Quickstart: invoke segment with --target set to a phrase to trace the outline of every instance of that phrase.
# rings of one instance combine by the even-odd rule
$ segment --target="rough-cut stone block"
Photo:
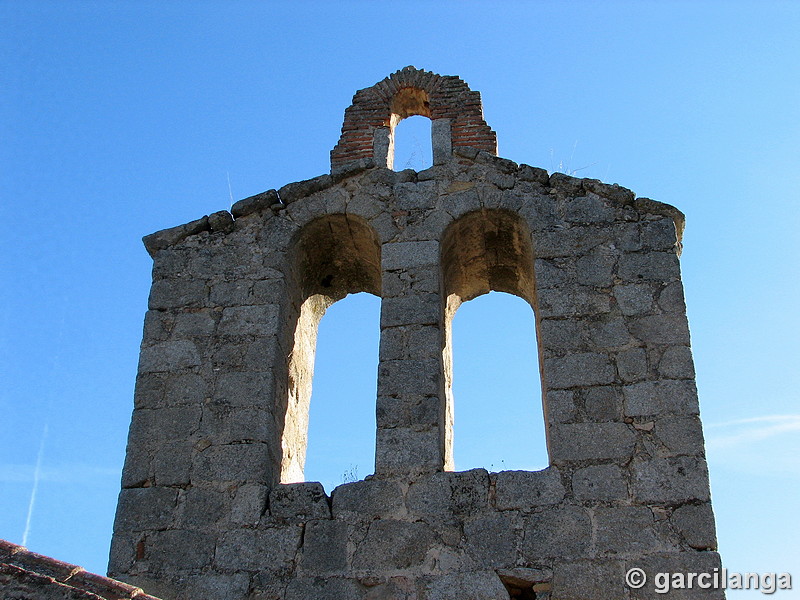
[[[379,428],[377,432],[376,447],[376,473],[382,475],[408,473],[431,472],[441,467],[442,461],[441,442],[438,428],[419,431],[409,428],[391,428],[387,429]]]
[[[330,519],[331,515],[328,500],[322,485],[316,482],[305,482],[301,483],[282,484],[277,486],[269,493],[269,505],[270,513],[274,518],[292,520],[325,519]]]
[[[631,316],[648,314],[652,311],[654,300],[654,291],[651,284],[642,283],[638,284],[627,284],[614,286],[613,293],[622,314],[626,316]]]
[[[300,546],[302,531],[302,525],[285,525],[281,527],[262,529],[241,529],[228,531],[217,544],[215,561],[220,568],[233,570],[256,570],[276,573],[290,567]]]
[[[164,310],[176,308],[195,308],[205,306],[207,302],[209,293],[207,284],[204,280],[182,279],[166,279],[153,281],[148,302],[149,310]]]
[[[333,181],[330,175],[323,175],[311,179],[288,184],[282,187],[278,191],[278,195],[284,204],[288,204],[302,198],[332,186]]]
[[[554,566],[553,575],[551,597],[566,600],[575,600],[625,598],[624,578],[625,572],[621,563],[617,561],[597,560],[582,560],[571,562],[560,562]]]
[[[356,549],[353,558],[353,568],[357,570],[366,570],[370,571],[400,569],[406,569],[420,565],[424,559],[428,550],[435,540],[435,535],[428,525],[422,522],[409,522],[384,519],[373,521],[370,525],[366,536]]]
[[[142,348],[139,361],[139,372],[144,373],[176,371],[200,365],[201,361],[199,352],[196,345],[192,342],[187,340],[177,340],[165,342]]]
[[[266,210],[280,201],[277,194],[276,190],[271,189],[259,194],[237,201],[231,208],[231,213],[235,219],[257,212],[261,212]]]
[[[689,332],[688,325],[685,315],[671,313],[629,319],[629,330],[634,337],[649,345],[662,344],[689,345]]]
[[[632,417],[639,416],[650,416],[670,414],[686,415],[697,414],[699,410],[696,387],[692,380],[662,380],[660,381],[647,381],[625,386],[623,390],[624,396],[625,414]]]
[[[523,544],[523,553],[525,560],[535,564],[547,557],[572,558],[578,558],[586,556],[591,549],[592,527],[589,515],[584,508],[570,506],[566,506],[547,510],[527,516]]]
[[[438,325],[441,319],[441,299],[438,293],[430,293],[403,297],[387,298],[383,300],[381,310],[381,328],[408,325]]]
[[[622,403],[621,394],[617,386],[595,386],[579,392],[583,396],[584,411],[587,417],[591,420],[596,422],[621,421],[622,413],[621,407]]]
[[[143,488],[123,489],[120,494],[118,504],[119,508],[115,525],[115,531],[140,531],[166,528],[173,524],[175,509],[177,505],[178,490],[171,488],[155,487]]]
[[[189,598],[203,598],[203,600],[227,600],[246,597],[249,586],[249,577],[247,573],[222,574],[207,573],[199,575],[195,574],[189,578],[187,593]],[[137,595],[136,600],[140,599]]]
[[[384,245],[382,249],[382,265],[385,270],[406,270],[421,266],[437,265],[439,256],[439,242],[435,240],[427,241],[397,242]]]
[[[312,578],[293,578],[286,588],[285,596],[286,600],[362,600],[364,596],[364,589],[356,580],[338,578],[326,579],[316,577]]]
[[[545,185],[549,184],[549,176],[546,170],[539,168],[530,166],[526,164],[520,164],[518,168],[517,175],[520,180],[526,181],[530,181]]]
[[[648,365],[646,351],[641,348],[633,348],[628,350],[620,352],[616,355],[616,362],[618,374],[624,383],[632,383],[646,378],[648,374]]]
[[[322,521],[311,521],[306,524],[303,539],[303,547],[301,565],[301,572],[320,575],[331,574],[344,571],[347,566],[348,523],[342,521],[320,520]]]
[[[543,318],[552,317],[594,316],[610,312],[611,307],[609,294],[600,292],[593,288],[586,286],[576,286],[578,285],[539,290],[537,295],[539,316]]]
[[[219,335],[269,335],[277,331],[278,319],[278,309],[276,305],[260,305],[256,306],[237,306],[225,308],[219,326]]]
[[[687,455],[704,456],[704,441],[702,428],[699,417],[695,416],[687,417],[663,417],[655,422],[654,434],[667,449],[666,456]]]
[[[231,523],[239,525],[254,525],[259,522],[266,509],[268,493],[266,485],[257,484],[247,484],[238,487],[233,498],[231,505],[230,519]]]
[[[628,498],[628,488],[622,471],[617,465],[593,465],[578,470],[573,474],[572,487],[576,499],[583,501],[607,501],[622,500]]]
[[[683,286],[680,281],[674,281],[666,286],[659,294],[658,299],[659,307],[666,312],[678,313],[682,315],[685,314],[686,308],[684,296]]]
[[[566,204],[564,216],[566,221],[577,223],[604,223],[613,221],[615,217],[615,212],[614,208],[610,206],[601,198],[594,194],[589,194],[591,195],[572,198]]]
[[[575,264],[576,268],[576,283],[583,285],[587,285],[606,288],[613,286],[613,269],[616,262],[616,255],[606,252],[598,251],[588,255],[578,258]]]
[[[696,579],[692,588],[678,589],[674,587],[664,587],[666,582],[671,580],[672,574],[706,573],[713,574],[721,569],[720,556],[715,552],[704,552],[691,551],[687,552],[665,552],[629,559],[625,567],[626,571],[631,568],[639,568],[643,570],[647,579],[646,585],[639,589],[630,589],[630,599],[635,600],[649,600],[659,597],[665,597],[678,600],[724,600],[725,596],[724,590],[711,587],[704,589],[697,585]],[[660,573],[668,573],[666,577],[656,578]],[[657,593],[658,588],[663,592]],[[714,584],[712,580],[707,582]]]
[[[672,250],[678,241],[676,232],[675,221],[671,218],[661,218],[644,224],[642,230],[642,243],[645,248],[655,250]]]
[[[627,329],[625,322],[622,318],[604,318],[606,319],[592,320],[586,323],[586,327],[593,349],[602,350],[614,349],[626,347],[633,341]]]
[[[554,464],[559,464],[567,461],[598,460],[624,458],[632,456],[637,435],[624,423],[611,423],[589,423],[561,424],[551,427],[550,436],[551,459]],[[581,439],[581,444],[575,441]]]
[[[613,555],[641,556],[651,552],[663,549],[664,544],[659,540],[655,530],[655,524],[652,511],[647,507],[624,506],[611,508],[594,508],[594,520],[597,547],[601,553]]]
[[[219,211],[208,216],[209,225],[212,233],[230,233],[234,228],[234,221],[232,215],[227,211]]]
[[[612,383],[615,377],[615,373],[607,355],[596,353],[579,353],[557,358],[552,358],[544,360],[544,377],[547,387],[551,389],[556,389],[587,386]]]
[[[695,371],[690,347],[684,346],[669,346],[664,352],[659,363],[659,372],[664,378],[687,379],[691,379],[695,377]]]
[[[495,503],[499,510],[517,509],[524,510],[530,510],[535,507],[552,504],[557,504],[563,500],[565,493],[559,471],[554,467],[550,467],[541,471],[534,472],[522,471],[506,471],[498,473],[495,477],[496,492]]]
[[[515,564],[517,554],[518,534],[521,524],[511,512],[503,514],[492,514],[481,516],[464,524],[464,535],[466,539],[466,550],[478,565],[489,567],[500,567]]]
[[[441,362],[437,359],[428,359],[424,360],[384,360],[380,362],[378,372],[378,394],[382,396],[396,395],[402,398],[409,396],[437,395],[441,389],[440,378]],[[424,425],[432,425],[436,423],[429,424]]]
[[[233,481],[255,483],[260,483],[270,479],[270,469],[271,465],[268,451],[266,445],[262,443],[251,443],[249,444],[227,444],[208,447],[201,452],[196,452],[193,457],[192,476],[193,481],[202,482],[214,482]]]
[[[403,510],[403,493],[398,483],[391,481],[372,479],[340,485],[332,492],[332,513],[334,518],[344,518],[353,517],[367,519],[394,517],[400,516]]]
[[[717,546],[713,512],[710,503],[696,505],[690,504],[682,506],[674,510],[670,518],[671,524],[689,546],[698,550],[715,550]]]
[[[547,392],[545,404],[545,414],[548,423],[567,423],[573,421],[577,413],[577,408],[575,404],[575,392],[570,390],[551,390]]]
[[[189,439],[163,443],[153,457],[153,473],[155,485],[162,486],[182,486],[190,483],[190,475],[192,459],[192,444]]]
[[[483,469],[475,469],[470,471],[458,472],[438,472],[414,482],[409,487],[407,498],[408,511],[415,515],[441,517],[447,518],[453,515],[462,515],[475,514],[489,509],[489,476],[487,471]]]
[[[621,279],[628,282],[651,281],[671,281],[680,278],[680,269],[677,255],[670,252],[646,252],[642,253],[633,253],[625,254],[620,258],[618,266],[618,274]]]
[[[709,492],[707,467],[704,459],[695,457],[682,456],[673,458],[655,458],[650,460],[638,459],[633,463],[633,471],[632,488],[634,496],[642,502],[665,503],[676,503],[696,500],[703,501],[709,501]]]
[[[168,572],[190,569],[199,569],[209,566],[214,558],[215,544],[215,536],[208,532],[176,529],[166,531],[152,532],[147,535],[144,544],[144,557]]]
[[[181,499],[181,512],[180,525],[182,529],[207,530],[209,526],[226,517],[228,513],[229,494],[226,492],[211,488],[192,487],[183,493]]]
[[[269,396],[273,382],[271,373],[230,372],[219,376],[214,394],[214,401],[236,407],[255,406],[264,406],[266,401]]]
[[[151,257],[155,257],[158,252],[171,246],[178,243],[189,236],[198,234],[209,229],[208,217],[206,216],[186,224],[163,230],[148,235],[143,238],[144,245]]]
[[[421,600],[451,600],[455,598],[462,600],[495,600],[508,597],[508,592],[503,585],[500,579],[494,571],[476,571],[467,573],[458,573],[426,577],[424,585],[424,595]]]

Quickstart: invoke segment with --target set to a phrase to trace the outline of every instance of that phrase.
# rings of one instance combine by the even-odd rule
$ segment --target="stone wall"
[[[109,573],[168,600],[207,599],[391,598],[424,600],[509,598],[570,599],[647,597],[624,587],[624,573],[631,565],[658,571],[711,569],[719,566],[678,256],[684,216],[674,208],[633,194],[624,188],[516,164],[487,151],[461,145],[444,129],[435,166],[423,172],[388,170],[382,146],[374,145],[372,156],[332,154],[332,173],[240,201],[231,209],[144,238],[155,263]],[[451,318],[460,303],[492,290],[516,294],[531,304],[535,313],[550,466],[541,472],[452,472]],[[316,327],[326,308],[347,294],[365,291],[381,297],[375,474],[326,493],[318,483],[302,482]],[[699,597],[720,598],[722,592],[706,592]],[[412,89],[404,98],[422,97]]]

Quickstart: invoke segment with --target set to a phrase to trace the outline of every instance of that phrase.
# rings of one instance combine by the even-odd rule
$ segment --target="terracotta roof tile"
[[[81,567],[29,551],[23,547],[4,540],[0,540],[0,580],[5,586],[14,584],[26,587],[59,586],[76,591],[75,599],[85,600],[160,600],[147,594],[141,589],[104,576],[88,572]]]

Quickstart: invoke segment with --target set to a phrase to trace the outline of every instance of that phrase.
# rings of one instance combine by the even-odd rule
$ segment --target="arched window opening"
[[[321,482],[329,493],[337,485],[362,478],[374,472],[376,422],[375,417],[376,378],[378,358],[380,300],[366,292],[349,296],[330,307],[320,322],[317,338],[316,356],[310,405],[305,474],[305,480]]]
[[[423,116],[412,116],[400,121],[394,128],[394,171],[400,171],[410,169],[421,171],[431,167],[433,163],[432,146],[431,120]]]
[[[288,317],[287,339],[281,341],[288,350],[287,379],[285,385],[285,405],[277,409],[276,424],[281,432],[281,484],[307,480],[304,471],[306,462],[309,416],[319,325],[327,310],[336,302],[348,295],[364,292],[380,297],[380,244],[374,231],[362,218],[351,215],[336,214],[317,219],[304,227],[293,247],[290,278],[296,294],[292,304],[296,313]],[[352,402],[352,388],[340,388],[341,402]],[[375,429],[374,424],[365,434],[374,438]],[[374,392],[369,396],[373,404],[370,412],[374,414]],[[377,365],[377,352],[373,352],[373,362]],[[377,335],[377,318],[372,320]],[[332,431],[332,435],[345,435],[341,432]],[[334,429],[335,423],[323,424]],[[358,303],[346,302],[351,307]],[[371,373],[373,380],[376,368]]]
[[[481,467],[491,471],[510,470],[539,470],[547,467],[548,461],[544,430],[544,419],[540,397],[541,386],[537,359],[535,325],[531,306],[521,298],[503,292],[490,292],[462,305],[453,318],[453,373],[455,470],[465,470]]]
[[[540,379],[537,375],[538,349],[535,333],[535,289],[531,235],[527,224],[515,212],[483,209],[464,215],[448,227],[441,244],[441,264],[446,301],[445,330],[446,341],[443,356],[446,391],[442,435],[446,470],[482,467],[494,470],[546,467],[546,429],[544,425]],[[502,294],[492,294],[476,302],[475,317],[471,306],[464,309],[466,317],[458,322],[500,318],[502,322],[493,324],[495,336],[501,327],[505,331],[524,335],[514,343],[528,348],[517,350],[526,361],[511,368],[502,376],[490,370],[491,363],[506,361],[497,353],[510,348],[512,339],[506,344],[496,336],[493,344],[500,347],[485,354],[487,341],[472,340],[469,344],[486,367],[482,369],[483,397],[474,399],[490,412],[483,413],[483,425],[490,414],[503,421],[483,428],[483,450],[475,453],[482,464],[474,464],[466,458],[477,449],[473,445],[468,452],[469,438],[457,443],[465,452],[463,460],[454,456],[454,423],[474,423],[473,404],[459,397],[470,385],[454,385],[454,378],[463,372],[461,364],[454,375],[453,360],[453,320],[462,304],[493,291],[509,293],[520,300],[504,298]],[[488,451],[509,439],[517,439],[517,450],[501,456]],[[509,405],[507,381],[512,375],[515,401]],[[530,410],[514,409],[527,401]],[[478,434],[462,433],[466,439]],[[510,431],[519,432],[517,438],[512,438]],[[524,434],[515,428],[522,423]]]

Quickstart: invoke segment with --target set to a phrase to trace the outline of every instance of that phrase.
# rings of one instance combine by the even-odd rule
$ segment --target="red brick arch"
[[[431,120],[449,119],[452,147],[471,147],[497,154],[497,143],[496,134],[484,121],[480,93],[471,90],[465,82],[456,76],[443,76],[408,66],[370,87],[359,91],[354,95],[352,105],[345,110],[342,134],[337,144],[331,152],[331,167],[342,165],[358,159],[373,157],[375,133],[378,128],[387,128],[391,131],[401,119],[414,115],[428,116]]]

